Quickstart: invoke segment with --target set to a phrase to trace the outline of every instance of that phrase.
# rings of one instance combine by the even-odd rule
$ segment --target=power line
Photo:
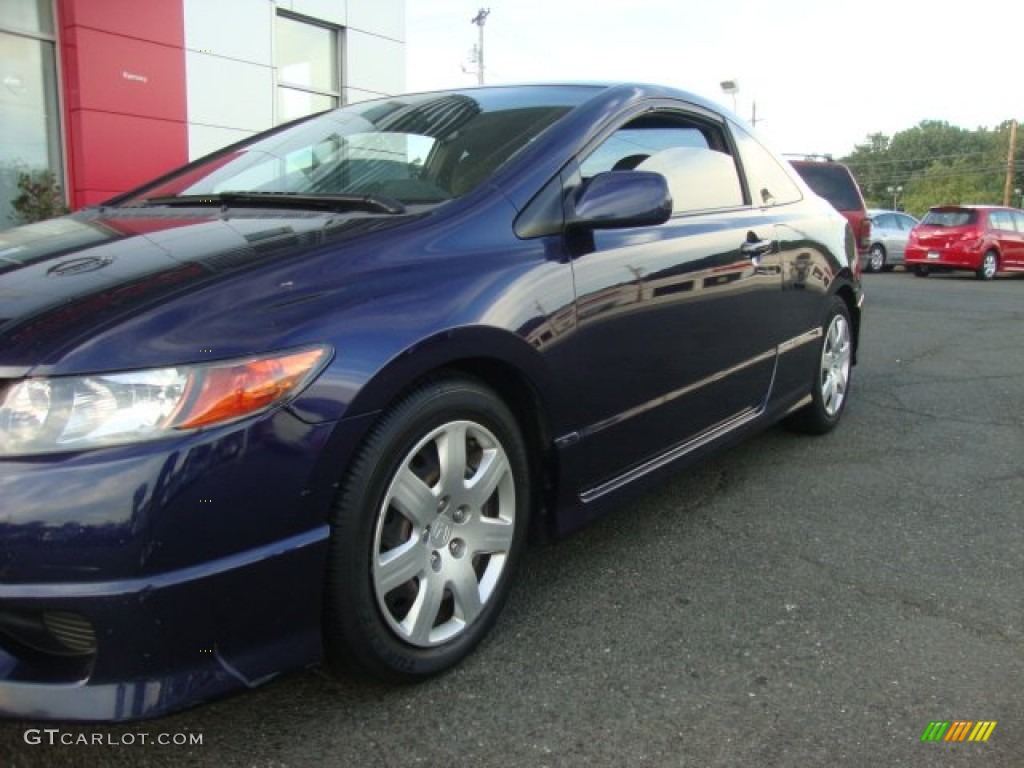
[[[845,162],[852,167],[874,167],[886,165],[917,164],[935,162],[941,160],[953,160],[978,156],[1002,154],[998,148],[990,148],[990,149],[944,155],[926,155],[903,159],[877,160],[864,160],[851,156],[845,157]]]
[[[926,170],[879,175],[876,179],[862,179],[864,184],[904,184],[914,181],[928,181],[970,176],[988,175],[1002,179],[1006,167],[1000,164],[980,166],[973,168],[964,168],[933,170]],[[1024,162],[1017,161],[1013,167],[1015,173],[1024,173]]]

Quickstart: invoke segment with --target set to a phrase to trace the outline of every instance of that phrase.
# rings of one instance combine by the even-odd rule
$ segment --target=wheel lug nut
[[[452,555],[457,558],[462,557],[465,551],[465,543],[460,539],[453,539],[449,545],[449,549]]]
[[[464,506],[459,506],[453,513],[452,518],[455,523],[460,524],[466,521],[468,514],[468,509]]]
[[[433,551],[430,558],[430,563],[433,570],[437,572],[441,570],[441,557],[438,551]]]
[[[450,505],[450,497],[444,496],[439,500],[437,509],[438,513],[444,513]]]

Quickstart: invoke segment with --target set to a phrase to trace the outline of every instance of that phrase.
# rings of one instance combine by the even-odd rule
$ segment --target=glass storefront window
[[[340,101],[340,77],[338,32],[334,29],[306,22],[280,14],[276,19],[275,60],[277,75],[277,122],[284,122],[309,114],[338,106]]]
[[[54,23],[51,0],[4,0],[0,5],[0,27],[12,30],[49,35],[54,35]]]
[[[32,171],[50,170],[62,185],[62,171],[53,14],[50,0],[1,0],[0,5],[0,124],[3,128],[0,140],[0,230],[17,224],[11,203],[18,195],[17,183],[19,174]]]
[[[332,108],[337,106],[337,99],[331,96],[280,86],[278,90],[278,121],[283,123],[307,115]]]

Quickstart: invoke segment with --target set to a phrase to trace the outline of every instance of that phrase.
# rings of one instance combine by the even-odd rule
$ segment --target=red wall
[[[70,198],[73,209],[102,201],[187,162],[188,153],[183,0],[58,0],[59,38],[61,49]]]

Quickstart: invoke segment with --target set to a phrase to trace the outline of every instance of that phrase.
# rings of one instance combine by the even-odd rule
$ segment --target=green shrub
[[[62,189],[54,173],[49,170],[33,170],[35,171],[19,172],[17,180],[17,187],[20,194],[12,200],[11,205],[14,210],[14,217],[19,223],[24,224],[45,220],[68,213],[69,209],[65,203]]]

